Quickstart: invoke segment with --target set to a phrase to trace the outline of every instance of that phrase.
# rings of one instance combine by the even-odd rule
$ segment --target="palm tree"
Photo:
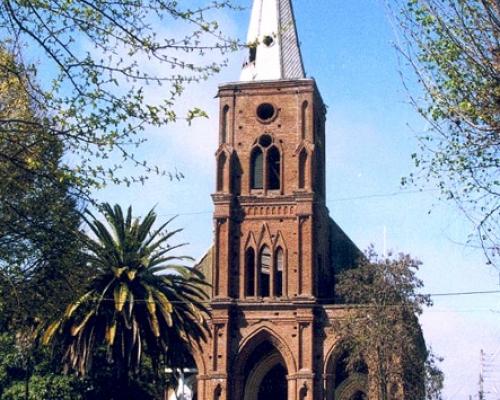
[[[64,365],[83,375],[89,371],[95,351],[104,346],[110,359],[114,364],[122,386],[127,386],[129,374],[140,367],[142,354],[146,352],[156,367],[163,357],[171,365],[182,359],[192,346],[205,339],[208,332],[206,323],[207,309],[205,305],[207,297],[204,291],[205,283],[200,273],[181,264],[191,258],[172,254],[182,245],[171,246],[166,243],[180,230],[167,231],[170,220],[153,230],[153,226],[157,217],[153,209],[141,220],[132,218],[132,210],[130,206],[125,217],[120,206],[105,204],[101,208],[107,224],[102,223],[91,212],[85,219],[93,235],[82,235],[88,267],[96,272],[86,293],[68,305],[63,315],[49,325],[43,336],[43,343],[48,344],[59,338],[64,350]]]

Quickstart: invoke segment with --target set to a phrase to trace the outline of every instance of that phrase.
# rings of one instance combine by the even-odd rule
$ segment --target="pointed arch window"
[[[221,153],[218,159],[217,164],[217,191],[221,192],[225,189],[224,184],[224,179],[226,167],[227,158],[225,154],[226,153]]]
[[[267,188],[270,190],[279,190],[281,186],[281,159],[279,150],[273,145],[267,152]]]
[[[221,121],[220,142],[222,143],[226,143],[227,142],[228,126],[228,122],[229,106],[226,104],[223,108],[222,112]]]
[[[302,149],[299,156],[299,172],[298,170],[299,178],[298,176],[299,189],[304,189],[306,186],[306,179],[307,159],[307,153],[305,149]]]
[[[264,246],[260,252],[259,267],[259,280],[260,296],[265,297],[270,297],[270,281],[271,271],[272,257],[270,249],[268,246]]]
[[[249,297],[255,296],[255,252],[252,247],[246,250],[245,259],[245,269],[246,273],[245,286],[245,295]]]
[[[253,151],[251,157],[251,189],[263,189],[263,171],[264,167],[263,164],[264,159],[263,158],[263,154],[262,150],[257,146]]]
[[[301,132],[300,130],[302,140],[305,140],[306,136],[307,128],[307,122],[306,117],[307,119],[307,113],[308,103],[309,102],[305,101],[302,103],[301,114]]]
[[[283,278],[284,260],[283,251],[281,247],[277,247],[275,254],[275,259],[274,266],[275,264],[274,285],[274,293],[276,297],[281,297],[283,294]]]

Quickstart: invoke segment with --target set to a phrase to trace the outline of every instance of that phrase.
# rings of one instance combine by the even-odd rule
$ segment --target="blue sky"
[[[414,133],[424,131],[426,126],[408,103],[408,95],[402,85],[399,73],[405,66],[399,64],[394,46],[395,34],[381,0],[295,0],[295,12],[307,75],[315,78],[328,108],[327,137],[327,200],[331,215],[361,249],[373,242],[380,253],[384,246],[396,252],[408,252],[424,262],[420,275],[426,284],[425,291],[429,293],[463,292],[500,289],[498,271],[486,266],[481,252],[462,245],[471,228],[452,204],[442,203],[430,184],[425,192],[401,192],[400,179],[412,171],[411,154],[418,149]],[[146,131],[149,141],[140,150],[140,155],[168,170],[178,169],[187,177],[179,182],[155,176],[143,186],[109,188],[97,194],[100,199],[125,205],[132,204],[138,214],[154,206],[162,218],[179,213],[175,225],[185,228],[178,240],[190,242],[184,252],[199,258],[211,244],[212,227],[210,194],[214,188],[214,154],[217,136],[217,101],[214,97],[219,83],[238,80],[243,54],[232,54],[228,68],[208,81],[188,88],[177,106],[181,112],[191,106],[200,106],[209,113],[210,118],[195,121],[191,127],[181,122],[159,130]],[[467,400],[478,391],[479,357],[480,349],[497,354],[496,363],[500,364],[500,294],[488,295],[434,297],[435,306],[424,313],[421,320],[427,341],[437,354],[445,358],[442,367],[446,375],[445,399]],[[228,34],[245,38],[249,15],[248,10],[240,13],[219,12],[216,16]],[[151,88],[148,95],[161,98],[163,89]],[[165,34],[175,34],[175,28],[161,27]],[[240,4],[249,5],[250,1],[240,0]],[[488,399],[500,398],[492,394]]]

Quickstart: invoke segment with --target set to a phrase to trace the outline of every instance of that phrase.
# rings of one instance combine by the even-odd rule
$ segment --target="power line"
[[[393,192],[385,193],[378,193],[363,195],[349,197],[345,197],[333,198],[325,203],[330,204],[338,202],[352,201],[357,200],[364,200],[377,198],[381,198],[394,197],[402,195],[414,194],[430,192],[435,192],[440,189],[418,189],[416,190],[409,190]],[[158,216],[166,217],[171,216],[186,216],[195,215],[212,214],[214,211],[196,211],[180,213],[176,213],[158,214]]]
[[[373,194],[356,196],[351,197],[339,198],[334,198],[327,202],[328,203],[347,201],[358,200],[377,198],[395,197],[401,195],[413,194],[438,191],[440,189],[424,189],[420,190],[419,189],[415,190],[407,190],[388,193]]]
[[[430,294],[426,294],[429,296],[434,297],[455,296],[470,295],[493,294],[500,294],[500,290],[488,290],[486,291],[480,291],[460,292],[439,293]]]
[[[495,291],[489,291],[467,292],[440,293],[438,294],[426,294],[429,296],[457,296],[461,295],[484,294],[500,294],[500,289]],[[208,304],[212,303],[212,300],[208,300],[186,301],[172,300],[168,303],[175,304],[190,304],[195,302],[203,304]],[[119,303],[124,304],[128,302],[128,300],[121,301],[117,301],[113,298],[102,297],[104,298],[98,298],[99,301]],[[134,298],[133,302],[142,303],[156,303],[156,300],[138,299]],[[466,309],[462,312],[489,311],[496,311],[489,309]],[[428,311],[445,312],[445,311],[429,309]],[[78,304],[82,303],[81,301],[77,301],[73,304]],[[461,311],[459,310],[450,310],[450,312]],[[391,304],[390,307],[396,306],[396,304]],[[291,300],[293,303],[293,297],[287,300]],[[92,298],[91,300],[97,300],[97,298]]]

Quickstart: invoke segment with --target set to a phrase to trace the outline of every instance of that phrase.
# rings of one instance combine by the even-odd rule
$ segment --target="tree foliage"
[[[114,365],[107,359],[105,349],[101,348],[94,356],[93,367],[87,376],[79,377],[73,374],[64,374],[60,361],[60,350],[53,353],[44,346],[30,346],[28,354],[19,340],[19,336],[9,332],[2,332],[0,336],[0,400],[17,400],[21,399],[38,400],[81,400],[112,399],[121,383],[117,379]],[[158,377],[154,370],[150,359],[146,356],[140,371],[131,377],[128,387],[130,397],[134,399],[155,400],[162,397],[166,381],[165,377]]]
[[[186,350],[196,345],[208,332],[206,324],[207,310],[204,303],[207,298],[203,289],[206,285],[199,273],[181,264],[188,257],[175,255],[174,251],[181,245],[172,246],[167,243],[179,230],[166,231],[170,220],[153,230],[156,215],[152,209],[142,220],[133,219],[131,208],[124,214],[119,206],[104,204],[102,209],[107,225],[89,213],[88,226],[94,236],[84,236],[87,264],[97,271],[86,292],[68,305],[65,312],[45,330],[44,343],[53,342],[57,337],[65,350],[64,361],[68,367],[84,374],[89,371],[93,356],[101,345],[107,349],[109,358],[115,362],[117,372],[121,372],[125,391],[129,374],[140,367],[143,352],[148,354],[155,367],[165,357],[168,362],[174,364],[181,361]]]
[[[356,306],[338,326],[340,336],[349,338],[348,345],[348,365],[352,368],[361,361],[366,362],[378,392],[378,399],[385,400],[399,398],[424,399],[426,386],[432,385],[436,388],[440,385],[435,383],[439,371],[433,358],[429,358],[418,320],[424,306],[430,305],[430,297],[418,293],[424,284],[415,275],[421,263],[407,255],[380,259],[371,247],[357,267],[341,273],[335,290],[341,302]],[[432,371],[426,368],[426,360],[430,360],[427,364],[436,368]],[[428,390],[428,398],[432,399],[431,393],[440,392]]]
[[[31,400],[72,399],[79,400],[83,399],[83,383],[73,376],[63,376],[57,363],[52,361],[49,352],[33,345],[33,341],[25,335],[15,334],[11,331],[1,331],[0,336],[0,400],[27,399]]]
[[[481,245],[490,263],[495,263],[500,253],[499,221],[500,205],[500,2],[496,0],[406,0],[397,18],[404,38],[399,47],[401,53],[413,68],[425,96],[421,99],[415,92],[412,96],[412,102],[429,123],[430,130],[420,135],[420,151],[412,155],[419,173],[411,176],[410,180],[435,181],[445,197],[454,201],[476,227],[477,233],[471,236],[472,243]]]
[[[173,107],[175,99],[181,94],[186,83],[207,78],[218,71],[225,63],[221,55],[237,47],[237,43],[225,37],[216,22],[211,19],[214,10],[231,7],[227,0],[207,2],[205,6],[188,7],[176,1],[160,0],[89,1],[85,0],[8,0],[0,3],[0,41],[16,58],[16,63],[0,58],[0,71],[26,80],[28,100],[41,117],[34,120],[31,116],[4,114],[0,117],[0,134],[15,137],[15,133],[46,132],[57,138],[71,158],[64,166],[65,173],[62,177],[86,195],[93,188],[99,188],[109,182],[129,182],[146,179],[145,175],[125,176],[119,174],[120,163],[105,161],[113,154],[144,168],[144,173],[161,171],[134,156],[134,148],[146,139],[140,133],[149,126],[163,126],[178,119]],[[154,100],[146,95],[148,85],[161,92],[160,100]],[[185,117],[189,120],[206,114],[194,106]],[[211,51],[217,52],[219,61],[208,61],[205,55]],[[15,156],[11,161],[17,163]]]
[[[30,99],[29,85],[24,76],[10,73],[18,68],[15,58],[0,46],[0,64],[8,69],[0,68],[0,120],[29,121],[20,130],[7,124],[0,131],[0,227],[0,294],[4,300],[0,326],[9,328],[26,323],[29,328],[36,318],[60,310],[60,300],[74,294],[77,286],[84,278],[77,259],[78,246],[75,234],[80,224],[79,204],[71,192],[68,182],[63,179],[65,172],[61,165],[63,147],[59,139],[35,124],[41,118]],[[22,127],[20,122],[15,124],[18,129]],[[47,293],[58,293],[53,297]]]

